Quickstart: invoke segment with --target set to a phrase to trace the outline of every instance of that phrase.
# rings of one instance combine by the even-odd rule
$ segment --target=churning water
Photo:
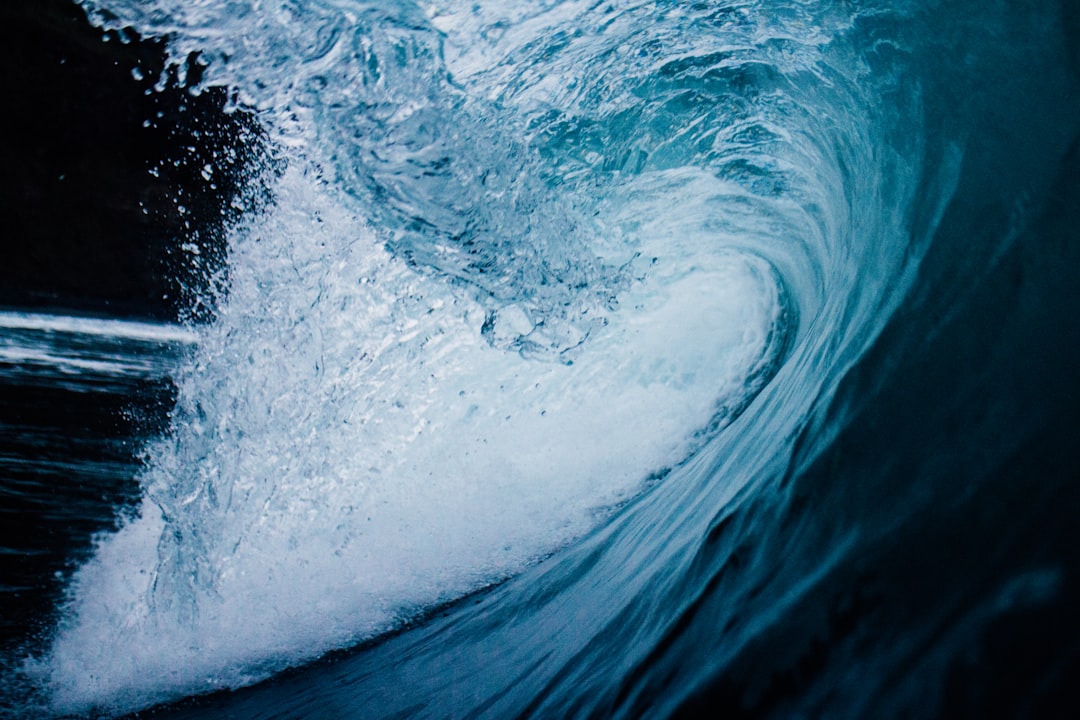
[[[165,37],[179,62],[195,51],[208,63],[204,83],[229,87],[237,103],[256,109],[274,147],[262,177],[274,199],[231,229],[224,291],[213,323],[153,337],[185,347],[168,355],[178,388],[169,430],[148,442],[139,501],[72,577],[56,631],[21,667],[45,714],[117,714],[275,677],[270,683],[168,712],[253,717],[667,716],[712,707],[753,715],[889,716],[981,707],[999,672],[983,638],[1017,613],[1066,607],[1077,583],[1075,457],[1056,442],[1077,430],[1076,293],[1062,269],[1076,264],[1078,90],[1075,11],[1054,2],[723,0],[712,2],[249,0],[85,0],[100,25]],[[1042,680],[1011,695],[1023,713],[1075,672],[1079,634],[1064,625]],[[0,317],[0,333],[41,330],[43,318]],[[37,352],[17,337],[0,352]],[[279,673],[358,646],[296,673]]]

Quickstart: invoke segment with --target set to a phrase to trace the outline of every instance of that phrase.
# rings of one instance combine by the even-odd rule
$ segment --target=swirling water
[[[1072,598],[1076,563],[1066,519],[1078,506],[1067,486],[1069,458],[1035,447],[1076,429],[1075,321],[1059,308],[1076,296],[1056,270],[1075,258],[1076,14],[1065,3],[815,2],[85,2],[104,26],[164,35],[178,60],[196,51],[208,62],[205,82],[229,86],[238,102],[258,109],[277,158],[266,167],[274,201],[233,228],[227,291],[178,374],[178,399],[169,431],[152,441],[139,507],[72,578],[62,619],[48,646],[23,671],[41,688],[49,712],[114,714],[277,678],[251,692],[194,706],[197,716],[666,716],[723,703],[730,711],[763,714],[933,715],[953,701],[942,677],[999,617]],[[1068,676],[1076,635],[1047,663],[1047,677]],[[1065,470],[1015,466],[1019,457],[1065,458]],[[363,649],[292,675],[278,675],[338,650]],[[1051,489],[1028,494],[1014,480],[1044,476]],[[969,519],[971,541],[943,529]],[[1054,333],[1038,333],[1032,319],[1050,314]],[[998,515],[997,502],[1016,503],[1015,515]]]

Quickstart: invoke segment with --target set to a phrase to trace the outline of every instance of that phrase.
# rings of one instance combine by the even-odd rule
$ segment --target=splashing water
[[[796,113],[782,72],[807,72],[824,37],[793,19],[768,25],[748,7],[710,18],[669,8],[654,32],[644,7],[614,14],[573,2],[533,13],[520,6],[481,7],[460,16],[438,5],[381,10],[361,4],[176,3],[89,4],[107,24],[169,35],[177,57],[197,49],[211,61],[208,78],[237,89],[240,99],[261,109],[287,167],[274,182],[273,207],[236,228],[230,242],[228,292],[215,323],[201,330],[197,354],[183,373],[171,432],[151,449],[142,507],[79,572],[46,669],[57,710],[125,710],[175,696],[243,684],[394,628],[428,608],[498,582],[586,533],[618,507],[693,454],[743,411],[778,368],[793,335],[795,318],[821,303],[812,265],[843,219],[814,204],[835,188],[809,160],[821,150],[779,124],[777,115]],[[682,31],[708,20],[718,28],[706,46],[681,42]],[[549,35],[572,16],[575,33]],[[655,42],[636,42],[641,32],[661,33]]]

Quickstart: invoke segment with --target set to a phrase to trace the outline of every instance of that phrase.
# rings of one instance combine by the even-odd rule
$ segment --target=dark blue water
[[[255,110],[271,141],[263,183],[274,199],[231,225],[227,285],[203,300],[217,315],[197,328],[84,321],[14,312],[2,316],[5,511],[19,520],[62,514],[67,540],[41,544],[21,529],[5,542],[5,609],[7,692],[13,715],[120,715],[162,704],[153,717],[1072,717],[1080,665],[1078,479],[1080,296],[1080,19],[1072,3],[907,2],[527,3],[492,4],[323,2],[201,5],[88,2],[97,22],[166,36],[178,59],[198,49],[209,64],[205,75]],[[54,567],[62,572],[21,611],[16,598]],[[66,409],[97,405],[91,421],[73,424]]]

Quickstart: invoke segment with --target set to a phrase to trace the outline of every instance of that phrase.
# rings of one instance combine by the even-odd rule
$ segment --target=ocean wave
[[[103,25],[165,35],[177,61],[195,51],[208,62],[204,83],[224,85],[260,113],[279,162],[270,206],[245,218],[229,237],[229,287],[181,375],[172,428],[151,447],[141,510],[77,572],[51,649],[31,670],[49,690],[54,711],[119,713],[218,689],[236,688],[400,629],[461,597],[482,593],[439,620],[391,638],[351,665],[351,715],[388,715],[410,703],[414,714],[668,715],[797,612],[813,613],[815,593],[885,534],[888,523],[842,522],[845,511],[802,513],[814,467],[863,416],[892,369],[883,336],[933,337],[948,319],[901,320],[943,305],[922,280],[976,251],[972,282],[991,272],[1026,227],[1023,176],[1007,185],[1011,224],[977,249],[956,248],[954,213],[980,193],[974,169],[1015,136],[981,128],[982,118],[1007,120],[991,80],[1036,98],[1073,85],[1052,38],[1056,8],[1033,2],[1029,13],[948,3],[598,3],[132,2],[86,2]],[[1054,162],[1070,136],[1054,114],[1020,170]],[[677,629],[705,612],[716,635],[696,645]],[[851,503],[891,493],[847,476]],[[871,359],[878,381],[862,379]],[[750,683],[743,699],[766,693]]]

